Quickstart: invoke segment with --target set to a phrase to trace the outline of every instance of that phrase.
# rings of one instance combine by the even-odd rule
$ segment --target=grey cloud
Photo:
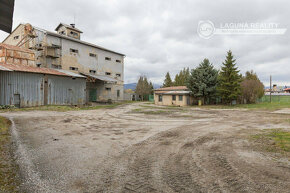
[[[290,85],[290,77],[285,69],[289,69],[290,57],[288,53],[290,49],[289,38],[289,32],[281,36],[274,36],[216,35],[208,40],[200,38],[197,33],[197,25],[200,20],[212,20],[216,27],[225,22],[277,22],[282,27],[289,28],[290,23],[289,2],[281,0],[217,0],[213,1],[207,0],[186,0],[178,1],[170,0],[166,1],[158,0],[121,0],[100,1],[90,0],[66,0],[60,1],[52,0],[48,1],[42,0],[18,0],[16,4],[14,26],[16,26],[21,22],[28,22],[36,26],[53,31],[59,22],[72,23],[76,15],[76,26],[83,31],[83,40],[127,54],[125,61],[125,82],[136,82],[139,75],[146,75],[151,80],[157,83],[161,83],[167,70],[173,76],[184,67],[194,68],[205,58],[209,58],[216,68],[220,67],[225,58],[226,53],[230,48],[237,60],[237,64],[242,73],[252,69],[257,72],[263,82],[267,85],[271,73],[276,82]],[[0,32],[0,40],[7,36],[5,32]]]

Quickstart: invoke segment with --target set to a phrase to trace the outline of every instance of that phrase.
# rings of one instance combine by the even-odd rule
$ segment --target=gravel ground
[[[22,190],[28,192],[143,192],[269,192],[290,192],[290,166],[289,157],[270,152],[264,151],[249,137],[266,129],[279,128],[290,129],[290,123],[282,120],[289,119],[289,114],[275,114],[265,111],[228,110],[184,108],[185,109],[173,108],[163,111],[152,107],[145,107],[141,102],[118,107],[114,109],[107,109],[83,111],[59,112],[43,111],[0,113],[1,116],[9,117],[13,122],[12,133],[17,147],[16,152],[23,180]],[[149,110],[157,113],[143,113]],[[140,111],[143,107],[144,111]]]

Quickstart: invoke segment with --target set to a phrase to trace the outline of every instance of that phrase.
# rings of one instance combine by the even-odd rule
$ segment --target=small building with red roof
[[[193,104],[194,100],[194,99],[191,95],[190,96],[191,92],[186,86],[174,86],[172,87],[165,87],[157,89],[154,90],[154,101],[156,105],[175,106],[185,106]]]

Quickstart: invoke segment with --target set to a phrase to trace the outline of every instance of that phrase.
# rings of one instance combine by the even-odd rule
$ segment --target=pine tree
[[[145,76],[140,76],[136,87],[136,91],[135,91],[137,95],[139,95],[142,101],[144,100],[148,100],[148,95],[152,94],[153,92],[153,85],[151,81],[149,84],[147,77]]]
[[[185,68],[182,70],[177,74],[176,75],[174,81],[174,86],[185,86],[190,74],[189,69],[190,68]]]
[[[197,68],[192,70],[187,83],[187,87],[192,91],[192,95],[197,98],[198,98],[204,101],[203,102],[207,103],[216,96],[216,92],[217,82],[218,72],[209,61],[208,59],[204,59],[199,65]]]
[[[164,84],[163,82],[163,87],[169,87],[173,86],[173,83],[169,73],[168,71],[165,77]]]
[[[237,100],[238,98],[241,94],[241,89],[240,84],[242,79],[238,69],[236,66],[235,59],[233,59],[232,51],[228,51],[227,54],[225,62],[224,62],[218,77],[219,82],[218,89],[220,95],[223,102],[230,105],[233,100]]]

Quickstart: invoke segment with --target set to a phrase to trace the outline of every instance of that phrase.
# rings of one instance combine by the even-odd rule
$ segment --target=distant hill
[[[135,90],[137,85],[137,83],[127,83],[129,84],[124,84],[124,88],[125,90],[130,89]],[[162,86],[159,84],[153,84],[154,89],[160,88]]]

